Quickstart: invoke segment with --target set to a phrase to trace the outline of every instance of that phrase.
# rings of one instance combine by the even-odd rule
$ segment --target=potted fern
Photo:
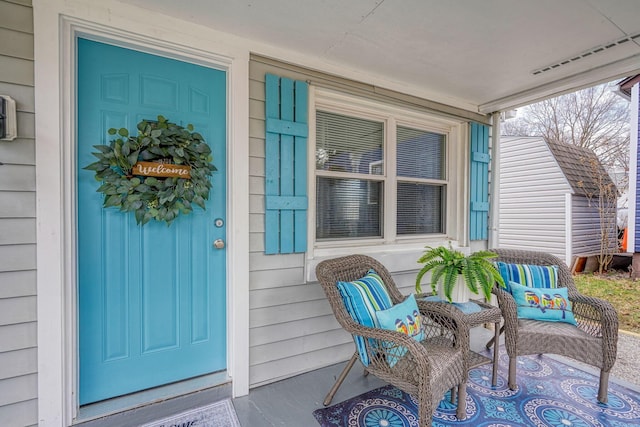
[[[434,294],[438,294],[445,301],[463,303],[469,301],[469,295],[467,288],[471,292],[477,294],[481,293],[489,301],[493,287],[496,282],[504,287],[504,281],[491,259],[498,255],[490,251],[478,251],[467,256],[461,252],[450,247],[439,246],[437,247],[427,247],[426,251],[417,261],[423,265],[417,275],[415,287],[417,293],[422,293],[421,284],[422,278],[427,272],[431,272],[430,284]]]

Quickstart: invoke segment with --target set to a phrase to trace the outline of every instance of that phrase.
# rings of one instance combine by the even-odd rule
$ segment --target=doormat
[[[466,409],[466,420],[460,421],[455,417],[457,405],[450,403],[449,392],[440,403],[433,417],[432,427],[457,426],[473,427],[480,426],[540,426],[607,427],[640,426],[640,395],[634,391],[609,381],[608,404],[599,404],[596,399],[598,391],[598,377],[545,356],[520,356],[517,360],[517,391],[508,389],[507,380],[508,357],[502,352],[497,387],[491,387],[492,365],[484,365],[470,370],[467,390]],[[388,426],[418,427],[417,399],[390,385],[368,392],[333,406],[316,410],[313,414],[322,427],[348,426],[353,427]]]
[[[160,420],[145,424],[139,427],[240,427],[236,412],[230,399],[225,399],[206,406],[197,408],[167,417]]]

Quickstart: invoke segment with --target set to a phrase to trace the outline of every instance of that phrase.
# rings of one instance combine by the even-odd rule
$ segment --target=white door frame
[[[80,35],[92,39],[227,71],[227,220],[228,224],[227,281],[228,374],[233,378],[233,396],[247,395],[249,386],[248,259],[249,250],[248,179],[248,50],[220,46],[219,38],[202,28],[191,34],[167,32],[158,37],[157,23],[162,20],[168,28],[178,28],[186,23],[161,15],[151,17],[149,12],[109,0],[82,8],[67,0],[34,0],[36,123],[37,269],[38,343],[38,410],[39,426],[70,426],[78,413],[78,396],[76,256],[76,111],[76,59],[75,38]]]

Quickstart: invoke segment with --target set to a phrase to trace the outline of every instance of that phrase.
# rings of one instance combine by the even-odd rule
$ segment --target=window
[[[446,188],[445,171],[446,135],[398,126],[396,135],[397,207],[397,217],[396,226],[398,235],[406,235],[444,233],[444,215]]]
[[[316,118],[316,239],[353,239],[382,236],[384,152],[384,122],[346,116],[324,111],[317,111]]]
[[[448,179],[448,152],[453,125],[411,112],[404,116],[401,111],[382,107],[378,110],[350,108],[332,108],[321,103],[317,105],[315,119],[315,239],[317,243],[374,240],[387,243],[446,234],[447,216],[447,202],[451,185]]]

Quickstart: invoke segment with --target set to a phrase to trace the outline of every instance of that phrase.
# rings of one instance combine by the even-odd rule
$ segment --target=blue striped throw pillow
[[[532,288],[558,288],[558,267],[554,265],[549,266],[545,266],[522,264],[513,264],[501,262],[496,262],[496,266],[504,280],[505,284],[510,292],[509,283],[514,282]]]
[[[388,309],[393,305],[385,286],[381,278],[374,270],[370,270],[367,275],[358,280],[351,282],[338,282],[337,286],[347,310],[354,320],[364,326],[373,327],[379,327],[376,311]],[[364,367],[369,365],[369,359],[363,337],[358,336],[354,336],[354,340]]]

